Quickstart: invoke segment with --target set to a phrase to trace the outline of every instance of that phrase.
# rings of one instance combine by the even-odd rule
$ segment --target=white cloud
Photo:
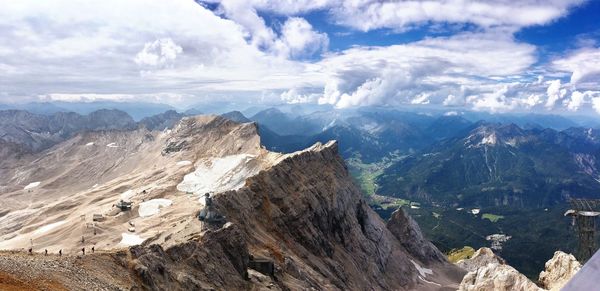
[[[451,94],[449,94],[444,100],[442,104],[445,106],[462,106],[465,104],[465,100],[463,96],[458,96]]]
[[[509,98],[506,95],[509,89],[507,85],[505,85],[495,91],[488,93],[484,93],[479,96],[471,96],[467,97],[467,101],[473,104],[473,109],[478,110],[484,110],[494,112],[505,112],[510,111],[514,109],[518,106],[518,100]]]
[[[564,103],[569,111],[577,111],[585,104],[592,102],[592,103],[596,110],[596,105],[593,100],[598,97],[600,97],[600,91],[586,91],[582,92],[578,91],[573,91],[570,98],[564,101]]]
[[[555,79],[557,80],[549,81],[546,83],[549,84],[549,85],[547,89],[547,94],[548,98],[546,103],[545,106],[549,109],[553,109],[557,101],[561,99],[566,95],[567,91],[566,89],[562,88],[561,87],[561,83],[560,79]]]
[[[546,1],[542,2],[533,0],[507,1],[466,1],[456,0],[434,1],[386,1],[366,0],[364,1],[344,1],[336,8],[332,9],[338,23],[352,27],[363,31],[367,31],[380,28],[389,28],[401,30],[407,29],[416,24],[422,24],[427,22],[472,23],[482,27],[493,27],[502,26],[519,28],[534,25],[546,24],[566,14],[569,8],[583,2],[579,0],[569,1]]]
[[[163,38],[145,44],[143,49],[135,56],[134,60],[138,65],[153,66],[164,66],[172,63],[177,57],[177,55],[182,53],[183,49],[178,45],[170,38]]]
[[[599,114],[600,114],[600,97],[594,97],[596,98],[592,98],[592,104],[595,111]]]
[[[596,81],[600,76],[600,48],[585,48],[574,53],[566,57],[567,58],[558,59],[553,62],[554,68],[571,73],[571,77],[570,82],[574,84],[590,81]]]
[[[182,96],[207,96],[211,94],[223,96],[263,96],[265,90],[287,90],[292,87],[317,86],[322,83],[311,63],[296,62],[264,50],[253,43],[246,29],[236,22],[222,18],[191,0],[162,1],[158,0],[105,1],[61,0],[38,1],[24,0],[4,3],[0,13],[0,78],[4,81],[2,91],[16,100],[22,97],[55,94],[69,94],[130,95],[149,96],[160,93],[172,93]],[[314,43],[307,38],[303,48],[301,42],[295,42],[294,50],[314,49]],[[311,34],[323,41],[323,35]],[[233,95],[225,92],[240,92]],[[304,29],[301,33],[312,33]]]
[[[535,0],[466,1],[458,0],[443,0],[421,1],[407,0],[389,1],[367,0],[320,0],[310,1],[306,0],[294,1],[244,0],[209,0],[205,2],[220,3],[225,11],[236,10],[232,7],[250,7],[255,10],[272,12],[285,15],[295,15],[316,10],[325,10],[334,17],[334,21],[338,24],[364,31],[383,28],[388,28],[396,30],[405,30],[426,23],[453,23],[460,24],[471,23],[485,28],[494,27],[509,27],[515,29],[528,26],[546,24],[567,14],[571,8],[584,2],[584,0],[553,0],[540,2]]]
[[[585,95],[582,93],[578,91],[576,91],[572,93],[570,100],[568,100],[567,106],[568,110],[573,111],[577,111],[580,107],[583,104]]]
[[[156,92],[158,93],[146,94],[106,94],[84,93],[80,94],[64,93],[55,93],[43,95],[39,95],[38,98],[43,101],[49,102],[53,101],[76,102],[114,101],[120,102],[127,101],[143,101],[148,102],[152,101],[159,102],[169,102],[167,101],[176,102],[181,101],[186,97],[191,97],[189,96],[184,96],[180,94],[172,93],[166,93]]]
[[[326,50],[329,42],[329,40],[326,34],[314,31],[311,25],[305,19],[297,17],[291,17],[284,24],[281,31],[281,38],[277,44],[282,53],[294,58],[310,56]]]
[[[537,65],[536,46],[514,40],[513,32],[522,27],[547,23],[567,14],[569,9],[582,1],[553,0],[542,2],[532,0],[502,1],[383,1],[303,0],[298,1],[242,0],[211,1],[214,11],[189,0],[136,0],[120,1],[50,0],[46,1],[23,0],[4,3],[0,13],[0,78],[2,82],[0,101],[31,96],[45,100],[150,100],[194,103],[200,98],[224,98],[296,103],[315,102],[343,107],[371,105],[432,104],[495,111],[541,109],[546,106],[561,110],[573,110],[590,105],[597,96],[585,93],[598,89],[600,49],[591,47],[575,51],[547,64]],[[400,31],[428,23],[441,25],[471,23],[479,27],[472,32],[462,32],[444,37],[428,37],[423,40],[387,46],[352,46],[347,49],[327,52],[329,37],[303,18],[307,11],[322,10],[330,21],[361,30],[384,28]],[[266,12],[278,14],[268,23],[262,16]],[[570,76],[569,85],[563,82]]]
[[[289,104],[313,103],[317,102],[317,101],[321,95],[316,93],[303,93],[299,92],[299,90],[295,88],[293,88],[280,94],[280,96],[281,100]]]
[[[528,109],[534,107],[543,102],[542,100],[542,96],[541,94],[531,93],[527,98],[521,99],[521,102],[524,107]]]
[[[281,29],[280,36],[272,28],[267,26],[263,18],[258,15],[257,9],[265,9],[265,3],[256,1],[234,0],[224,0],[218,2],[223,15],[241,25],[254,46],[265,49],[265,50],[288,57],[300,57],[309,56],[315,53],[323,51],[327,48],[328,42],[327,34],[314,31],[312,25],[304,19],[300,17],[291,17],[286,20]],[[273,8],[282,9],[285,5],[277,5]]]
[[[409,102],[412,104],[418,104],[425,105],[430,103],[429,96],[430,98],[430,94],[427,93],[423,93],[418,95],[417,96]]]
[[[520,73],[534,63],[535,48],[531,45],[515,42],[510,36],[494,33],[466,33],[450,37],[434,38],[403,45],[396,45],[385,47],[356,47],[337,54],[330,54],[317,64],[322,67],[327,76],[327,82],[321,102],[343,107],[379,104],[392,104],[411,103],[415,95],[428,94],[429,103],[451,105],[460,105],[466,90],[472,95],[484,96],[478,93],[494,93],[498,88],[486,88],[485,84],[497,84],[501,80]],[[449,95],[455,96],[447,100]]]

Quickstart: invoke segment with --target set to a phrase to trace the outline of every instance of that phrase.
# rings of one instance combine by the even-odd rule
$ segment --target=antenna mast
[[[568,210],[565,214],[565,216],[571,216],[576,227],[579,242],[578,249],[578,257],[581,262],[585,262],[594,254],[597,249],[596,230],[596,217],[600,216],[600,199],[571,198],[569,201],[572,209]]]

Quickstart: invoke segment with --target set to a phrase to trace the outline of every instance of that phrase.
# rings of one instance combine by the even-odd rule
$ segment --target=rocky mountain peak
[[[509,146],[514,147],[526,140],[526,132],[516,125],[514,124],[498,124],[480,123],[479,126],[472,130],[468,136],[464,140],[464,144],[468,147],[481,147],[485,146],[489,147],[500,146]]]
[[[556,291],[561,290],[572,277],[581,269],[581,265],[572,254],[568,254],[561,251],[556,251],[553,256],[545,265],[545,270],[540,273],[539,280],[541,286],[548,290]]]
[[[227,113],[221,114],[222,117],[226,118],[239,123],[243,123],[252,122],[252,120],[248,119],[244,114],[239,111],[232,111]]]
[[[6,171],[9,200],[1,205],[0,248],[19,248],[34,242],[35,248],[72,253],[92,243],[106,251],[93,266],[105,266],[125,276],[118,281],[129,287],[140,286],[149,289],[218,289],[233,290],[259,288],[267,282],[272,289],[403,290],[415,289],[434,290],[456,288],[465,272],[448,262],[423,236],[415,222],[402,209],[386,224],[367,204],[339,155],[337,142],[317,143],[304,150],[289,154],[269,152],[261,146],[255,123],[238,123],[219,116],[184,117],[171,131],[150,131],[144,128],[128,131],[102,131],[80,134],[45,151],[13,164]],[[207,225],[197,218],[197,214],[206,204],[205,193],[211,193],[211,207],[225,219],[221,224]],[[85,243],[81,243],[83,215],[90,224],[92,217],[102,217],[96,232],[84,227]],[[120,199],[133,203],[131,210],[120,210],[114,206]],[[265,264],[271,271],[260,273],[259,264]],[[122,249],[132,245],[141,245],[127,250]],[[37,204],[23,203],[32,200]]]

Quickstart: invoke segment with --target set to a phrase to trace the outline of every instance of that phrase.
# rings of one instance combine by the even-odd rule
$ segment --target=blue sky
[[[528,112],[599,115],[600,109],[600,20],[600,1],[570,0],[532,0],[464,1],[456,0],[400,1],[299,0],[293,1],[253,0],[141,0],[117,1],[50,0],[46,1],[23,0],[4,3],[0,15],[0,102],[117,100],[163,102],[179,107],[216,100],[255,104],[302,103],[326,104],[341,108],[368,106],[428,107],[445,108],[450,111],[473,110],[496,112]]]

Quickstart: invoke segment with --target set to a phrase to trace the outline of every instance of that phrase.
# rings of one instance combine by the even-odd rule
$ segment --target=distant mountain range
[[[525,130],[513,124],[504,125],[500,124],[476,123],[471,130],[459,136],[436,143],[427,152],[412,155],[387,168],[377,181],[381,194],[458,206],[490,206],[545,207],[563,201],[569,197],[586,196],[600,197],[600,136],[598,130],[579,128],[557,131],[550,129],[539,129]]]
[[[49,115],[34,114],[26,111],[16,110],[10,110],[0,111],[0,138],[3,142],[17,145],[26,151],[31,151],[36,152],[50,147],[55,144],[65,140],[72,136],[77,132],[93,130],[128,129],[132,129],[137,126],[134,120],[127,113],[117,110],[102,109],[91,113],[87,115],[82,115],[71,112],[68,113],[60,112]]]
[[[72,112],[84,115],[103,109],[115,109],[125,112],[131,116],[134,120],[138,121],[145,117],[147,117],[163,113],[170,110],[176,110],[173,107],[165,104],[145,102],[117,102],[107,101],[85,102],[71,102],[57,101],[55,102],[36,102],[21,104],[4,104],[0,105],[0,110],[14,109],[15,110],[22,110],[37,114],[46,115],[50,115],[61,112]]]
[[[116,130],[131,130],[142,126],[152,130],[163,130],[171,127],[181,119],[184,115],[171,110],[151,117],[147,117],[137,122],[126,112],[113,109],[101,109],[85,115],[72,112],[57,112],[50,115],[37,114],[21,110],[0,110],[0,140],[4,147],[12,147],[15,153],[39,152],[65,140],[80,132],[89,131]],[[12,151],[0,151],[0,154],[4,152],[8,153]]]

